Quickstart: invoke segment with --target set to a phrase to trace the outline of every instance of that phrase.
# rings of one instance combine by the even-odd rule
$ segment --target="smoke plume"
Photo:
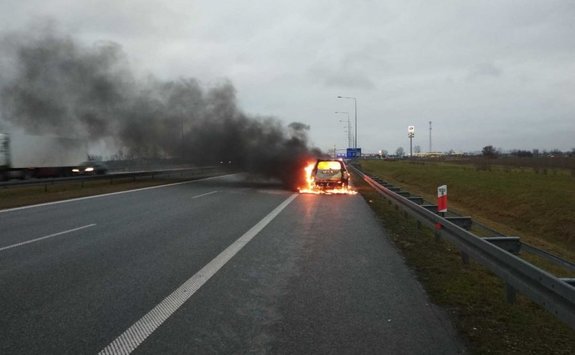
[[[308,147],[307,134],[309,127],[301,123],[293,123],[286,127],[279,121],[271,117],[250,117],[238,108],[235,89],[229,81],[205,90],[194,78],[184,78],[174,81],[165,81],[149,77],[142,79],[135,76],[120,45],[110,42],[99,42],[91,46],[86,46],[48,26],[39,32],[14,33],[4,36],[0,43],[2,73],[0,73],[0,112],[3,120],[32,134],[45,134],[86,139],[96,141],[103,139],[113,140],[124,156],[131,158],[176,158],[196,165],[212,165],[219,161],[232,162],[237,167],[249,172],[290,180],[304,161],[320,153]]]

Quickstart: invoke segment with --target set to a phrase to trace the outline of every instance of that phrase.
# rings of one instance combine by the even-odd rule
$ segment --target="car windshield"
[[[341,170],[341,163],[338,161],[320,161],[318,164],[318,170]]]

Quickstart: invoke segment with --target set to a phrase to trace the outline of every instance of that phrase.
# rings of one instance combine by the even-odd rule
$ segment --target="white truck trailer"
[[[87,159],[87,150],[85,142],[75,139],[51,136],[41,136],[29,135],[18,133],[0,133],[0,180],[51,177],[61,177],[73,175],[71,170]]]

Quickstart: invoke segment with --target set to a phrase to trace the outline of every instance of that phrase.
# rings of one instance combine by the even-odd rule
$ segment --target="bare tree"
[[[487,158],[496,158],[498,154],[497,151],[492,145],[488,145],[488,146],[483,147],[482,152],[483,156]]]

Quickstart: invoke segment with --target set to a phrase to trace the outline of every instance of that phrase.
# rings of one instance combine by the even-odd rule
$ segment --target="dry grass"
[[[419,230],[414,219],[407,218],[388,204],[381,196],[356,177],[354,181],[360,192],[380,217],[387,231],[404,256],[408,265],[415,270],[418,278],[426,289],[432,302],[441,306],[448,312],[460,334],[466,342],[471,353],[484,354],[571,354],[575,348],[575,332],[534,303],[518,294],[517,304],[511,305],[506,303],[503,282],[481,266],[472,261],[469,265],[462,264],[459,252],[447,242],[435,239],[433,231],[425,228]]]
[[[568,170],[557,170],[552,174],[539,174],[530,169],[490,166],[486,169],[469,166],[444,163],[412,162],[361,161],[362,167],[365,171],[381,177],[431,201],[435,200],[437,186],[448,184],[449,207],[461,213],[471,216],[478,221],[508,235],[520,236],[522,240],[571,260],[575,260],[575,180]]]

